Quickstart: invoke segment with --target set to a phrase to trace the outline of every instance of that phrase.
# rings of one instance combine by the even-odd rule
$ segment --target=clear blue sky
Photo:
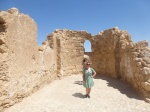
[[[1,11],[9,9],[13,7],[14,7],[18,8],[21,13],[28,14],[37,23],[38,29],[38,45],[42,45],[40,44],[46,39],[46,35],[51,33],[56,29],[60,29],[81,30],[85,30],[93,35],[95,35],[99,32],[113,27],[118,26],[120,30],[127,30],[130,35],[132,36],[132,41],[137,42],[143,40],[148,40],[149,43],[150,41],[150,0],[0,0],[0,9]]]

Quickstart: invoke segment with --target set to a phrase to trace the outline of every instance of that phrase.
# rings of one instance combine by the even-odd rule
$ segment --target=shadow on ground
[[[83,81],[75,81],[74,84],[83,85]]]
[[[86,96],[81,93],[74,93],[72,96],[80,98],[86,98],[84,97]]]
[[[126,83],[119,79],[115,79],[107,76],[98,76],[96,77],[95,78],[95,79],[99,79],[100,80],[101,79],[107,81],[107,86],[112,87],[115,89],[118,89],[121,93],[126,95],[127,97],[136,99],[141,100],[145,100],[138,94],[140,93],[138,93],[134,90],[133,89],[130,85]]]

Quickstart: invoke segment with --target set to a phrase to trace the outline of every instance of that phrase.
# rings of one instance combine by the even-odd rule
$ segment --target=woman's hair
[[[84,58],[82,62],[83,63],[89,60],[86,58]]]
[[[84,58],[82,62],[82,65],[87,65],[85,64],[89,63],[91,64],[90,60],[86,58]]]

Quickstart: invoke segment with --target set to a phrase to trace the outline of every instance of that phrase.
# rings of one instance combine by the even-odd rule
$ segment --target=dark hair
[[[85,62],[89,59],[85,58],[84,58],[82,62],[84,63]]]

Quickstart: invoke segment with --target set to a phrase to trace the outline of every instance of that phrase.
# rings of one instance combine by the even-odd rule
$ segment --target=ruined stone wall
[[[40,88],[41,87],[46,83],[48,83],[55,79],[56,79],[55,69],[56,61],[54,53],[55,51],[51,48],[49,46],[48,42],[45,41],[42,46],[42,51],[37,45],[37,29],[36,24],[28,15],[20,14],[16,8],[12,8],[6,12],[2,11],[1,13],[0,11],[0,111],[4,108],[8,107],[20,101],[25,97],[29,95]]]
[[[121,55],[122,58],[121,59],[120,67],[121,69],[120,73],[123,80],[127,81],[128,83],[132,85],[132,87],[138,91],[145,99],[148,102],[150,102],[150,48],[148,46],[148,42],[144,41],[139,42],[132,45],[134,46],[127,46],[130,44],[124,42],[124,48],[122,49],[121,50],[122,54]],[[125,47],[127,49],[124,49]]]
[[[82,62],[84,55],[84,43],[85,39],[90,38],[91,38],[91,35],[84,31],[78,31],[62,30],[54,30],[56,31],[49,35],[51,38],[55,38],[57,39],[57,43],[56,41],[58,47],[57,48],[57,53],[59,56],[57,58],[58,63],[57,65],[59,66],[57,70],[59,70],[58,73],[60,77],[69,75],[74,74],[80,74],[82,70]]]
[[[57,53],[57,69],[59,77],[80,73],[80,71],[82,67],[81,63],[84,55],[84,48],[83,44],[85,40],[90,40],[92,44],[92,52],[90,57],[92,61],[92,67],[96,70],[97,74],[101,74],[106,75],[117,78],[119,78],[127,82],[142,95],[144,96],[147,101],[148,101],[150,97],[149,96],[149,64],[148,59],[149,61],[149,52],[148,43],[144,41],[145,42],[141,42],[134,44],[130,36],[127,31],[125,31],[119,30],[116,26],[115,28],[109,29],[99,33],[100,34],[92,37],[89,33],[81,31],[59,30],[57,30],[48,36],[50,40],[56,39]],[[135,54],[139,54],[140,52],[141,54],[144,58],[147,54],[147,57],[143,59],[136,59]],[[143,62],[141,62],[141,67],[139,67],[139,60],[143,60]],[[147,68],[142,68],[143,64]],[[138,49],[143,49],[141,50],[136,50]],[[134,53],[137,52],[139,53]],[[142,53],[145,52],[147,53]],[[143,75],[146,74],[148,75]]]
[[[118,52],[118,48],[117,43],[118,43],[118,39],[119,38],[112,36],[116,34],[116,30],[115,28],[111,30],[105,30],[104,32],[100,32],[99,35],[94,36],[94,42],[92,44],[92,60],[93,64],[92,64],[94,69],[96,70],[97,74],[99,74],[108,75],[113,77],[117,77],[118,73],[118,71],[116,71],[120,68],[116,69],[115,69],[118,64],[118,58],[116,57]]]
[[[94,36],[94,41],[92,44],[92,56],[93,66],[98,74],[108,75],[116,78],[120,78],[126,82],[127,82],[144,97],[146,101],[150,102],[150,61],[149,63],[150,57],[150,49],[148,46],[148,42],[144,41],[139,42],[134,44],[132,40],[131,41],[131,36],[125,31],[123,31],[119,30],[116,26],[116,28],[109,29],[99,33],[99,35]]]

